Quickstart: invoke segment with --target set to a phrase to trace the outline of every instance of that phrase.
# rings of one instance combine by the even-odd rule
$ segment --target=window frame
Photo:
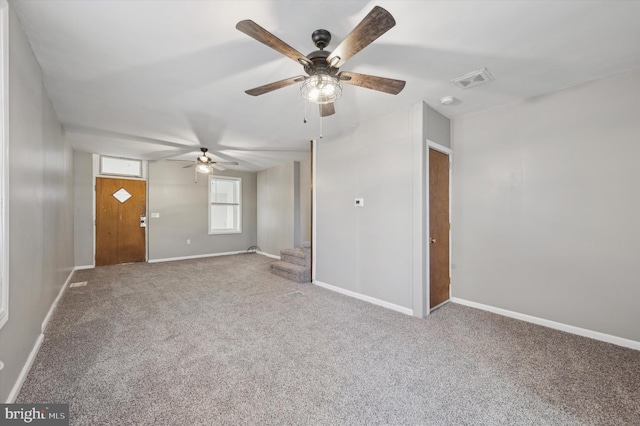
[[[208,184],[208,235],[217,235],[242,234],[242,178],[216,175],[209,175]],[[212,229],[212,206],[220,206],[218,205],[227,206],[237,206],[236,227],[232,230],[216,230]],[[214,180],[225,180],[234,182],[237,186],[237,203],[226,203],[214,202],[212,199],[212,184]]]

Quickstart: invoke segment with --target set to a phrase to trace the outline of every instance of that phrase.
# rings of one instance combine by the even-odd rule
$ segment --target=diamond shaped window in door
[[[123,188],[121,188],[113,194],[113,197],[117,199],[120,203],[124,203],[125,202],[130,198],[133,196]]]

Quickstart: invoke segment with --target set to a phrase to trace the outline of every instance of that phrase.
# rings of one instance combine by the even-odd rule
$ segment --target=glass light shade
[[[198,164],[196,167],[196,171],[202,173],[211,173],[211,167],[207,164]]]
[[[304,81],[301,86],[301,95],[307,100],[319,104],[325,104],[333,102],[342,96],[342,88],[337,78],[324,73],[318,73],[311,76]]]

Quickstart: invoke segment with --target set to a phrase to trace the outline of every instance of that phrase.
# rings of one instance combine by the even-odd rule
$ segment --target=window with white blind
[[[241,178],[217,176],[209,176],[209,183],[210,188],[209,195],[209,234],[223,234],[242,233],[241,218]]]

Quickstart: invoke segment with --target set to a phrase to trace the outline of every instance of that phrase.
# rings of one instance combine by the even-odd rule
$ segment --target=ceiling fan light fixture
[[[326,104],[331,103],[340,98],[342,94],[342,87],[337,77],[335,77],[323,72],[319,72],[312,75],[303,82],[301,86],[301,94],[307,101],[319,104]]]
[[[208,174],[212,172],[211,167],[208,165],[210,164],[198,164],[196,167],[196,171],[200,173]]]

